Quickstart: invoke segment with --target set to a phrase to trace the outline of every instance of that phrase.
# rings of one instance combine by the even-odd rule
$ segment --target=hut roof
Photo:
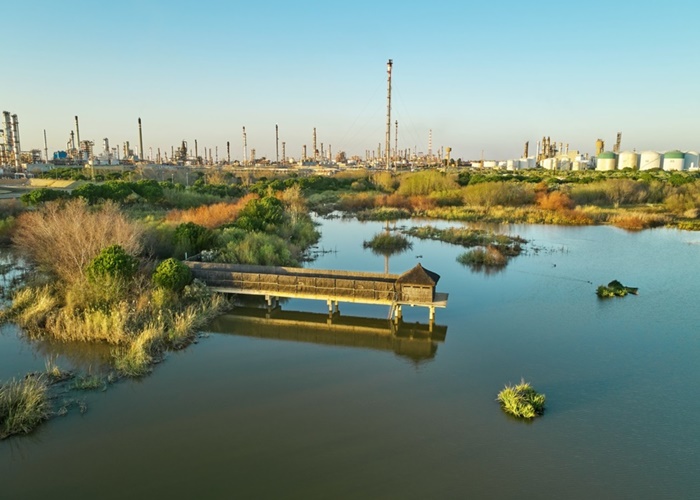
[[[401,283],[419,285],[424,285],[435,286],[440,279],[439,275],[422,267],[422,266],[419,262],[415,267],[399,276],[396,283]]]

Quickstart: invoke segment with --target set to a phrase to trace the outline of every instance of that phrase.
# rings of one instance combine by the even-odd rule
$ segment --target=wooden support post
[[[402,306],[397,304],[394,308],[395,313],[394,316],[394,320],[397,324],[401,322],[402,318]]]

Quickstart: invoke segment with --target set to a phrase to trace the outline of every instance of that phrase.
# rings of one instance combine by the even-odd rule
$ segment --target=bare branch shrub
[[[116,203],[107,202],[98,207],[91,207],[81,198],[64,203],[58,202],[48,203],[38,211],[24,213],[18,219],[18,225],[12,241],[23,254],[35,262],[43,269],[54,274],[64,281],[70,283],[84,278],[85,267],[96,257],[103,248],[113,244],[121,245],[128,254],[136,256],[142,252],[141,229],[124,216]]]

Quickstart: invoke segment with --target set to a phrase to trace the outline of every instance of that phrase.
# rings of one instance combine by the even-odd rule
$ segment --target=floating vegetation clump
[[[412,245],[407,238],[399,234],[392,234],[385,232],[376,235],[369,241],[363,241],[363,248],[370,248],[373,252],[378,254],[389,255],[402,252],[412,247]]]
[[[638,292],[638,288],[633,287],[629,287],[622,285],[618,280],[612,280],[607,286],[601,285],[597,288],[596,294],[601,298],[618,297],[626,296],[628,294],[632,294],[636,295]]]
[[[521,379],[520,383],[516,385],[507,385],[499,393],[497,397],[502,409],[507,413],[519,418],[531,419],[544,413],[545,395],[537,393],[530,384]]]

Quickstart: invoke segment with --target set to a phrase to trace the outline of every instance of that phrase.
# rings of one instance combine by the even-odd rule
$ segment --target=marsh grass
[[[20,380],[12,380],[0,386],[0,440],[15,434],[25,434],[30,432],[51,415],[51,409],[47,394],[47,385],[44,376],[29,376]]]
[[[478,246],[487,247],[491,247],[495,249],[504,256],[518,256],[522,251],[522,244],[527,243],[527,241],[519,236],[511,236],[478,229],[462,228],[456,227],[441,229],[428,225],[427,226],[413,227],[402,232],[406,234],[422,239],[428,239],[435,240],[466,247],[473,247]]]
[[[501,405],[501,408],[507,413],[519,418],[530,419],[540,416],[544,413],[545,399],[545,395],[537,393],[530,384],[521,379],[520,383],[516,385],[507,385],[498,393],[497,400]]]

